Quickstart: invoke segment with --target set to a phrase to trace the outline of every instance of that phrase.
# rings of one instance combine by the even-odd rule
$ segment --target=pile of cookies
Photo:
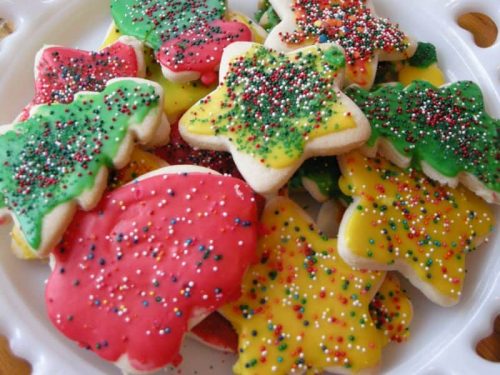
[[[129,373],[145,373],[181,363],[180,346],[188,334],[219,350],[237,353],[236,374],[355,373],[373,370],[380,365],[384,346],[409,340],[413,306],[399,282],[397,270],[436,305],[451,307],[459,302],[466,276],[465,259],[494,231],[495,221],[490,204],[500,204],[499,121],[486,113],[480,87],[469,81],[446,83],[433,44],[415,41],[395,24],[376,15],[376,0],[262,0],[255,21],[228,8],[225,0],[109,0],[113,23],[99,51],[85,51],[59,46],[43,47],[35,60],[35,96],[11,125],[0,128],[0,219],[13,218],[12,249],[21,259],[49,259],[53,271],[45,287],[48,318],[62,334]],[[307,194],[318,203],[317,217],[312,218],[296,199]]]

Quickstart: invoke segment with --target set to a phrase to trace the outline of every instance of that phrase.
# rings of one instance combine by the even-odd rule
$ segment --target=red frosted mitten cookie
[[[242,276],[255,257],[257,230],[257,209],[253,193],[243,181],[230,177],[217,175],[208,169],[183,166],[162,169],[108,194],[96,209],[88,213],[80,212],[68,230],[62,242],[54,251],[54,271],[47,284],[46,295],[48,314],[54,325],[68,337],[126,371],[149,372],[180,361],[179,350],[185,333],[198,322],[221,306],[239,297]]]

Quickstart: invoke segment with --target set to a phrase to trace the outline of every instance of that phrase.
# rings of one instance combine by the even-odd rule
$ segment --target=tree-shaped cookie
[[[294,371],[298,373],[311,369],[346,373],[372,369],[379,364],[384,340],[370,317],[369,305],[384,279],[386,273],[355,270],[346,264],[337,252],[337,241],[323,236],[303,211],[289,199],[279,197],[270,201],[266,207],[262,219],[263,235],[259,241],[258,250],[259,262],[249,268],[243,280],[242,295],[239,300],[224,307],[221,311],[234,325],[239,335],[239,359],[234,368],[235,374],[288,374]]]
[[[369,89],[374,81],[377,69],[378,61],[395,60],[402,60],[413,55],[417,46],[413,40],[387,19],[379,18],[376,14],[371,0],[335,0],[331,1],[317,0],[269,0],[282,21],[272,30],[266,42],[266,46],[283,51],[287,51],[307,45],[316,43],[335,42],[344,48],[347,62],[347,80]]]
[[[157,61],[161,64],[165,77],[174,81],[184,82],[200,79],[207,85],[216,81],[217,77],[217,71],[224,48],[235,41],[252,41],[252,31],[242,22],[225,20],[227,9],[225,0],[111,0],[111,13],[118,28],[122,34],[133,36],[144,42],[155,51]]]
[[[223,305],[239,298],[241,280],[250,263],[254,262],[257,237],[257,208],[252,190],[243,181],[199,167],[175,166],[156,171],[106,195],[95,209],[89,212],[80,211],[54,251],[54,268],[46,286],[46,299],[48,315],[55,327],[68,337],[104,359],[114,363],[127,373],[151,373],[170,364],[177,365],[181,359],[179,352],[185,334],[202,319]]]
[[[239,170],[252,187],[259,193],[275,192],[285,184],[306,158],[321,155],[334,155],[360,146],[369,136],[370,128],[362,112],[337,87],[342,84],[345,61],[342,50],[335,45],[327,44],[312,46],[286,54],[279,53],[254,43],[235,43],[225,49],[220,72],[220,83],[217,90],[200,101],[181,118],[179,128],[182,136],[188,143],[201,148],[231,152]]]
[[[399,84],[384,86],[372,92],[368,92],[355,86],[349,88],[348,93],[364,112],[370,121],[372,128],[372,135],[364,151],[369,156],[375,156],[378,151],[399,166],[405,168],[413,163],[431,178],[455,188],[460,182],[490,203],[500,204],[500,178],[499,139],[500,119],[495,119],[489,116],[485,109],[481,90],[474,82],[462,81],[438,88],[424,81],[416,81],[405,88]]]
[[[29,111],[33,106],[52,103],[60,103],[67,104],[73,101],[75,94],[82,91],[89,91],[98,92],[104,90],[108,81],[114,78],[127,77],[145,77],[145,67],[142,43],[131,37],[122,37],[111,45],[97,52],[81,50],[58,46],[46,46],[38,52],[35,62],[35,95],[33,100],[25,109],[20,117],[21,122],[29,117]]]
[[[77,94],[71,104],[55,104],[39,106],[31,110],[31,117],[26,121],[2,128],[3,133],[0,137],[0,215],[11,213],[25,240],[38,256],[45,256],[55,245],[70,222],[77,206],[87,210],[96,204],[107,184],[108,168],[121,168],[127,164],[135,142],[146,144],[152,142],[156,132],[162,125],[162,109],[163,91],[156,83],[139,79],[117,79],[108,82],[106,88],[100,93],[85,92]]]
[[[459,301],[465,278],[465,257],[484,241],[494,227],[494,216],[488,205],[481,199],[462,187],[455,189],[440,185],[419,172],[412,170],[405,171],[383,159],[370,159],[357,152],[340,156],[339,160],[343,176],[340,184],[344,193],[353,197],[354,201],[348,209],[340,225],[339,238],[339,251],[344,260],[353,266],[381,270],[397,270],[402,273],[433,302],[443,306],[451,306]]]

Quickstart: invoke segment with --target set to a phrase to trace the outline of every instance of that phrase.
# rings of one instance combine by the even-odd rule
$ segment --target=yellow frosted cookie
[[[465,277],[465,256],[483,242],[494,226],[494,218],[490,207],[481,199],[462,187],[454,189],[440,185],[419,172],[412,170],[405,171],[382,159],[369,159],[356,151],[339,157],[339,161],[343,175],[340,181],[340,186],[344,193],[354,198],[341,223],[339,234],[339,251],[344,260],[353,266],[381,270],[397,270],[402,273],[433,302],[443,306],[451,306],[459,301]]]
[[[138,149],[137,148],[133,153],[129,164],[124,168],[115,172],[111,176],[109,186],[110,189],[116,189],[134,180],[140,176],[158,169],[168,166],[167,162],[155,155],[149,152]]]
[[[197,103],[180,119],[179,128],[182,137],[193,146],[205,149],[231,152],[238,169],[255,191],[262,193],[274,193],[280,189],[307,158],[322,155],[335,155],[355,148],[362,144],[370,135],[369,125],[364,115],[339,88],[342,84],[345,64],[344,52],[336,45],[328,44],[307,47],[287,54],[282,54],[255,43],[234,43],[225,49],[220,70],[220,83],[218,89]]]
[[[239,359],[234,368],[235,374],[288,374],[294,371],[298,373],[308,369],[331,371],[355,372],[374,368],[380,363],[381,349],[386,341],[377,329],[370,316],[369,305],[384,279],[386,273],[355,270],[346,264],[337,253],[337,241],[323,236],[305,212],[289,199],[279,197],[270,201],[265,208],[262,221],[263,233],[258,245],[259,262],[248,270],[242,285],[242,296],[237,302],[224,306],[222,314],[231,321],[239,335]]]

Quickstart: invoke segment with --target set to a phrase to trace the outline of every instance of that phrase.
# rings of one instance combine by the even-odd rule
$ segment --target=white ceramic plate
[[[382,373],[394,374],[427,374],[431,375],[500,373],[500,366],[483,360],[475,354],[474,348],[478,340],[490,332],[494,316],[500,312],[500,238],[498,228],[488,244],[468,257],[468,275],[462,301],[457,307],[446,309],[434,306],[410,287],[415,313],[410,343],[402,345],[391,345],[384,353]],[[0,0],[0,15],[12,19],[17,27],[15,33],[0,43],[0,123],[10,123],[32,97],[34,55],[43,44],[59,44],[94,50],[100,43],[110,22],[107,0]],[[23,262],[14,258],[9,249],[9,228],[0,227],[0,333],[7,335],[16,354],[29,360],[33,365],[34,374],[119,374],[118,370],[59,335],[46,318],[44,303],[44,282],[50,272],[45,264]],[[485,94],[490,115],[500,117],[500,40],[492,47],[483,50],[475,46],[469,33],[458,27],[455,22],[456,16],[466,11],[481,11],[490,15],[500,26],[500,7],[497,0],[421,0],[417,1],[375,0],[378,13],[400,23],[403,29],[423,41],[429,41],[437,45],[441,63],[449,80],[469,79],[479,83]],[[235,356],[215,352],[186,339],[184,353],[186,360],[181,367],[182,374],[230,374]],[[257,0],[229,0],[231,7],[251,15],[255,11]]]

